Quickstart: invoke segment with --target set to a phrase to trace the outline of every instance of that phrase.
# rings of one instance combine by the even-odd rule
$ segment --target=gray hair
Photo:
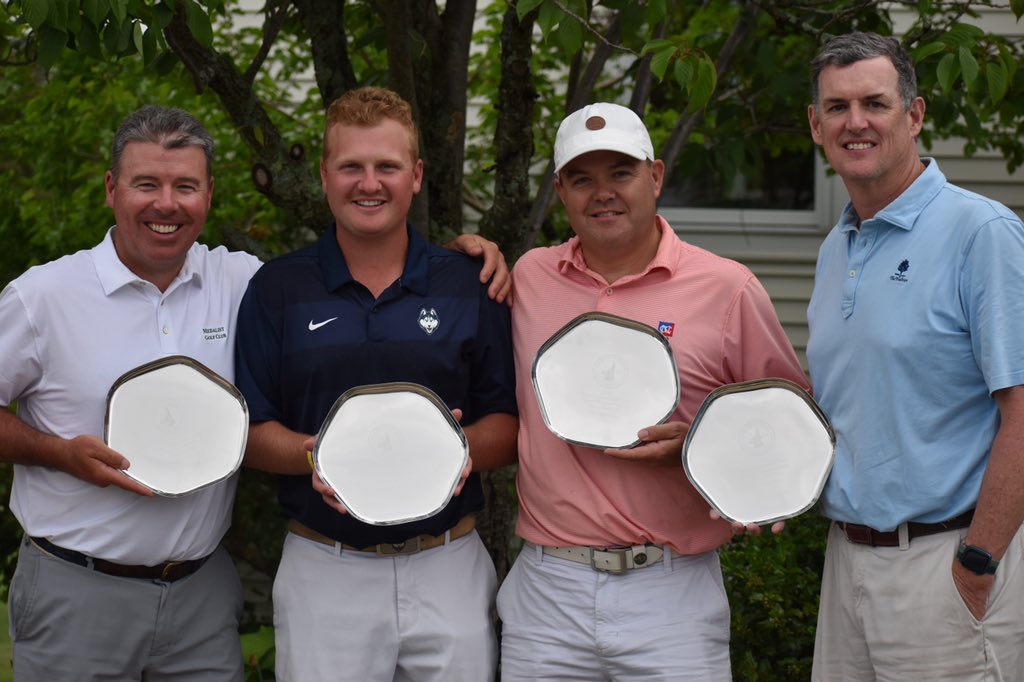
[[[821,72],[828,66],[847,66],[856,62],[877,57],[887,57],[893,65],[898,75],[897,87],[905,109],[909,109],[917,95],[917,85],[914,65],[906,49],[896,38],[883,36],[875,33],[854,32],[834,37],[827,42],[811,63],[811,85],[813,105],[816,111],[820,104],[819,80]]]
[[[212,163],[214,148],[213,138],[194,116],[181,109],[149,105],[140,108],[124,119],[116,133],[112,147],[111,166],[111,174],[116,180],[119,170],[120,159],[127,144],[137,142],[160,144],[165,149],[177,149],[193,146],[200,147],[204,151],[208,176],[212,175]]]

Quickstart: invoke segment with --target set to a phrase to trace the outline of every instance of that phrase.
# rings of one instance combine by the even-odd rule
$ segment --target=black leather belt
[[[836,522],[839,528],[843,530],[848,540],[853,543],[878,547],[895,547],[900,546],[899,530],[887,531],[879,531],[867,526],[843,522]],[[952,530],[960,529],[969,527],[973,518],[974,508],[960,515],[946,521],[935,523],[928,523],[908,522],[906,539],[909,541],[915,538]]]
[[[157,580],[172,582],[182,579],[196,572],[208,560],[209,556],[198,559],[182,561],[170,561],[152,566],[136,565],[126,565],[91,557],[76,551],[59,547],[43,537],[30,537],[30,541],[43,552],[74,564],[109,575],[126,578]]]

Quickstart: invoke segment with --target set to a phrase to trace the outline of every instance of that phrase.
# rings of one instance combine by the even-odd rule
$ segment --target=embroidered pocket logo
[[[433,334],[439,326],[439,319],[436,310],[432,308],[428,311],[425,309],[421,309],[418,321],[419,325],[423,331],[429,335]]]

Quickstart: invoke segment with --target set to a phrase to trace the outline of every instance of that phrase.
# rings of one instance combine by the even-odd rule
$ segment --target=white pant
[[[677,680],[719,682],[731,680],[729,653],[730,615],[717,552],[680,557],[616,575],[597,571],[589,566],[541,554],[539,547],[528,547],[521,552],[500,590],[497,601],[502,627],[502,681],[522,680],[645,680]]]
[[[491,615],[496,587],[495,567],[475,531],[442,546],[411,555],[382,557],[371,553],[342,550],[288,533],[273,590],[277,680],[284,682],[315,682],[319,681],[386,682],[405,680],[417,682],[486,682],[495,678],[497,647]]]
[[[834,523],[828,538],[817,629],[812,679],[816,682],[1022,682],[1024,675],[1024,535],[1019,529],[999,565],[985,618],[979,623],[968,610],[953,583],[952,566],[964,529],[912,539],[906,551],[896,547],[872,547],[850,543]]]

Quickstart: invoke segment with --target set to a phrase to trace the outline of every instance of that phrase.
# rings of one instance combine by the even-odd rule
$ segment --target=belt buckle
[[[405,541],[397,543],[384,543],[376,545],[376,554],[383,556],[388,556],[412,554],[418,553],[421,549],[421,541],[420,536],[416,536]]]
[[[591,566],[595,570],[612,574],[621,574],[627,571],[626,553],[631,548],[596,549],[589,546],[590,560]],[[597,562],[599,558],[610,562],[611,557],[618,558],[618,566],[599,566]],[[598,554],[604,555],[599,557]]]
[[[170,580],[170,571],[185,562],[179,561],[167,561],[161,571],[161,579],[165,581]]]

